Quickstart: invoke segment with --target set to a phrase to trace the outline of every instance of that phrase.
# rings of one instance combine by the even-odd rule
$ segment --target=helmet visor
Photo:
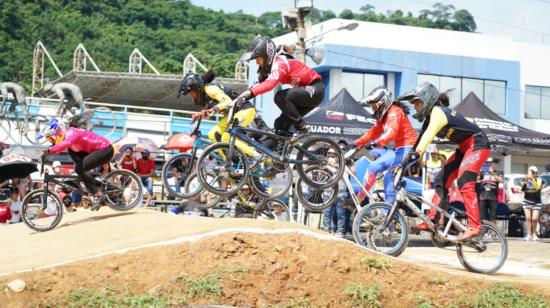
[[[248,51],[244,53],[243,53],[240,58],[240,61],[243,62],[247,62],[253,59],[253,51]]]

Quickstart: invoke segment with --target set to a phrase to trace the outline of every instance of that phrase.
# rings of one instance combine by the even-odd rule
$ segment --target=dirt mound
[[[219,304],[244,307],[259,306],[302,307],[317,306],[332,307],[355,306],[414,307],[420,305],[447,306],[466,301],[481,290],[493,288],[491,281],[446,273],[411,264],[400,260],[376,255],[349,242],[338,240],[324,240],[296,233],[263,234],[232,232],[187,243],[136,250],[48,269],[0,277],[0,287],[7,291],[0,292],[0,303],[9,303],[9,307],[38,306],[164,306],[180,306],[210,304]],[[26,291],[15,293],[7,290],[7,284],[15,279],[26,281]],[[532,286],[519,286],[520,293],[535,292]]]

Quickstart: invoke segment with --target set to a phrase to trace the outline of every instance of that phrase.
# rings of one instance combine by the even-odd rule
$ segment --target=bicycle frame
[[[52,183],[58,185],[67,190],[71,192],[75,192],[81,195],[86,195],[89,193],[85,191],[79,186],[75,187],[70,185],[63,181],[56,180],[58,179],[64,179],[68,180],[70,179],[74,180],[78,184],[82,181],[78,175],[50,175],[47,169],[44,171],[42,166],[43,175],[44,173],[43,187],[44,195],[48,197],[49,188],[49,184]],[[47,206],[47,198],[42,199],[43,207],[46,208]]]
[[[343,179],[346,185],[347,189],[350,194],[356,208],[358,212],[361,210],[360,202],[355,192],[351,182],[349,178],[350,175],[354,181],[359,185],[360,189],[366,192],[367,196],[370,200],[376,199],[365,187],[357,177],[351,170],[347,165],[344,170]]]
[[[441,208],[422,197],[416,195],[405,190],[404,185],[406,184],[402,181],[403,173],[403,168],[399,168],[397,172],[395,183],[397,192],[395,201],[392,205],[390,212],[386,217],[382,228],[387,228],[395,212],[399,208],[399,204],[403,204],[413,212],[425,223],[429,226],[430,230],[438,237],[452,242],[456,242],[458,236],[449,235],[448,233],[453,224],[460,231],[464,231],[468,228],[455,217],[455,213],[449,214],[446,210]],[[434,224],[413,202],[413,200],[429,206],[430,209],[434,208],[441,214],[448,219],[448,221],[443,232],[439,231]],[[411,162],[408,167],[412,166]]]

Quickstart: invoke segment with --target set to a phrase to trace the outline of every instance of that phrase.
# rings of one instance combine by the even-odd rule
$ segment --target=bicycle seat
[[[465,218],[466,214],[466,211],[458,208],[454,206],[450,205],[449,208],[449,210],[451,210],[455,212],[458,216],[464,216]]]

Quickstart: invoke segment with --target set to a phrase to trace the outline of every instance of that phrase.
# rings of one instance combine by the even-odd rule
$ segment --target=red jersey
[[[0,206],[0,223],[6,223],[6,222],[11,220],[12,218],[11,210],[10,209],[7,205],[3,204],[1,205]]]
[[[294,87],[304,86],[312,84],[314,81],[322,79],[320,75],[300,60],[292,59],[288,59],[283,56],[277,56],[274,61],[273,65],[272,65],[270,74],[265,81],[262,82],[253,86],[250,90],[253,96],[260,95],[269,91],[276,87],[279,83],[292,85]]]
[[[361,147],[374,140],[378,146],[382,146],[394,141],[396,148],[407,146],[413,147],[416,142],[417,138],[416,132],[407,116],[399,106],[392,104],[382,119],[378,120],[374,126],[362,136],[354,142],[357,146]]]
[[[156,165],[152,159],[147,159],[146,161],[142,159],[138,159],[136,163],[137,167],[138,174],[142,175],[147,174],[156,169]]]
[[[124,156],[121,163],[121,168],[124,169],[134,172],[135,171],[133,163],[134,159],[133,157]]]

